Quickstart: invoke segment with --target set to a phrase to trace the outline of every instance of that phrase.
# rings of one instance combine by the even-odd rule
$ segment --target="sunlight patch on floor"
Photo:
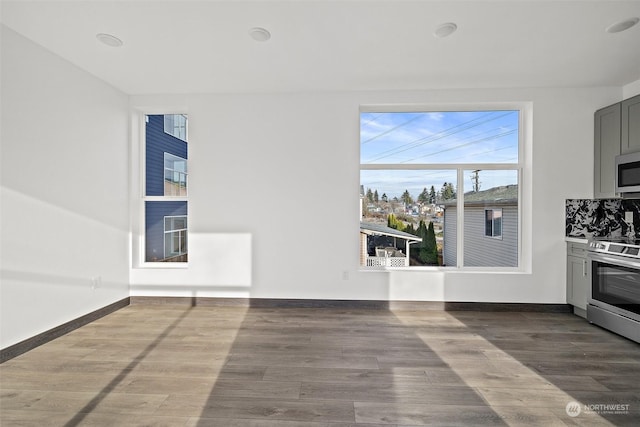
[[[434,385],[457,386],[465,385],[473,389],[507,425],[513,426],[520,425],[529,417],[545,421],[546,425],[566,425],[563,421],[581,425],[586,421],[591,426],[610,426],[614,425],[595,412],[586,413],[582,411],[574,418],[568,414],[575,415],[576,402],[583,409],[584,404],[503,350],[499,348],[481,335],[470,330],[466,324],[447,313],[443,312],[417,316],[415,313],[396,311],[395,316],[408,327],[419,328],[416,332],[417,336],[449,366],[445,368],[426,368],[427,377]],[[429,324],[437,326],[432,334],[427,330]]]

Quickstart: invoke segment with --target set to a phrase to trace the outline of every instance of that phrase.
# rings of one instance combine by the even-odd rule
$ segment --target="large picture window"
[[[361,266],[392,266],[519,267],[520,193],[520,180],[522,165],[520,134],[521,112],[517,109],[488,109],[469,111],[404,111],[373,108],[362,108],[360,118],[361,260]],[[385,258],[404,258],[404,262],[377,260],[385,248]]]

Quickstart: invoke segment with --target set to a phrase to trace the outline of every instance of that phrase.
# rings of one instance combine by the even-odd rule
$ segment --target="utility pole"
[[[475,192],[479,192],[480,188],[479,174],[480,170],[474,170],[473,172],[472,170],[472,174],[471,178],[473,183],[473,191]]]

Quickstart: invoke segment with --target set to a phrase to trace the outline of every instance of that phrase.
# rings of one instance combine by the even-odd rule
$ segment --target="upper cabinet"
[[[601,109],[595,112],[594,157],[594,198],[599,199],[621,197],[615,191],[615,156],[622,154],[640,151],[640,95],[639,95]]]
[[[621,153],[628,153],[640,151],[640,95],[626,100],[621,103]]]
[[[594,157],[594,198],[612,198],[617,197],[615,190],[615,157],[621,153],[621,105],[618,103],[599,110],[595,112],[595,127],[594,144],[595,148]]]

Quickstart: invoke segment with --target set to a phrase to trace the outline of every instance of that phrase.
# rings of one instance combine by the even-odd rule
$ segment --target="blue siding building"
[[[146,154],[145,158],[146,166],[146,196],[170,196],[165,193],[165,153],[186,161],[187,157],[187,142],[165,132],[165,120],[163,115],[149,115],[146,129]]]
[[[187,164],[186,115],[148,115],[146,124],[145,169],[145,197],[162,197],[161,200],[145,200],[145,258],[146,262],[174,261],[183,262],[187,260],[187,193]]]

